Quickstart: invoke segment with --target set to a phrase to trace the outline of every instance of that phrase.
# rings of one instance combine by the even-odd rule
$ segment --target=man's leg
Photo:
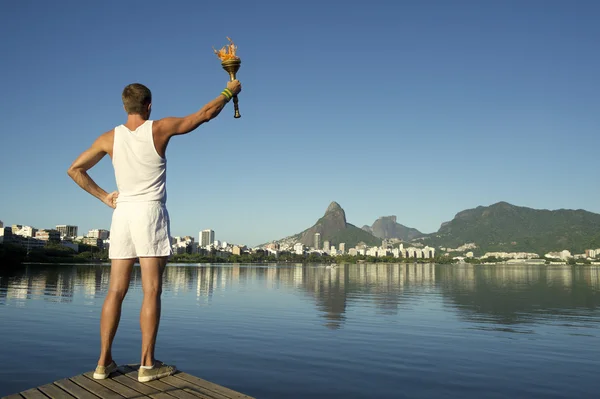
[[[142,276],[143,300],[140,316],[140,324],[142,335],[142,343],[141,366],[153,366],[155,359],[155,346],[160,319],[161,309],[161,300],[163,273],[167,262],[167,257],[140,257],[141,272]]]
[[[102,310],[100,326],[101,346],[101,351],[98,365],[103,366],[109,365],[113,360],[111,351],[112,345],[118,326],[120,320],[122,303],[128,290],[132,269],[135,259],[113,259],[111,262],[111,268],[109,286],[108,292]]]

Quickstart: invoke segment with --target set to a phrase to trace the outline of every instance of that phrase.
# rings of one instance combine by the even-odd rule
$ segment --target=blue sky
[[[124,86],[135,81],[148,85],[153,93],[153,118],[191,114],[220,93],[228,78],[211,49],[226,44],[226,35],[234,39],[243,63],[238,76],[244,87],[239,99],[242,119],[234,119],[231,104],[217,118],[189,135],[173,139],[168,150],[168,204],[173,235],[195,235],[204,228],[214,228],[217,239],[253,245],[294,234],[314,224],[333,200],[341,204],[349,222],[361,227],[384,215],[397,215],[400,223],[431,233],[461,210],[502,201],[535,208],[600,210],[600,188],[598,181],[600,138],[600,55],[598,51],[600,3],[593,1],[439,1],[334,1],[122,2],[34,1],[3,2],[0,6],[0,111],[2,116],[0,221],[46,228],[61,224],[77,224],[81,230],[110,227],[111,209],[78,188],[65,173],[69,165],[98,135],[126,121],[120,98]],[[107,192],[117,188],[108,156],[90,174]]]

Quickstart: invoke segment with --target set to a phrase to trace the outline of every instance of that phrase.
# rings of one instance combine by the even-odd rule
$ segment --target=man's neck
[[[149,119],[139,114],[128,114],[127,123],[126,121],[125,126],[130,130],[135,130]]]

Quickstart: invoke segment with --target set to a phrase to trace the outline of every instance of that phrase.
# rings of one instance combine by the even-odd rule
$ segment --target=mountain
[[[566,249],[574,253],[583,253],[584,249],[595,248],[600,248],[600,214],[590,212],[583,210],[541,210],[516,206],[503,201],[489,206],[481,206],[459,212],[451,221],[443,223],[438,231],[421,238],[424,244],[437,247],[441,246],[455,248],[466,243],[475,243],[479,248],[476,252],[500,251],[517,252],[534,252],[542,255],[548,252]]]
[[[328,207],[324,215],[311,227],[293,236],[281,240],[275,241],[281,243],[291,243],[300,242],[304,245],[310,247],[314,247],[314,237],[315,233],[321,233],[321,246],[324,241],[329,241],[331,245],[337,246],[341,243],[345,243],[346,248],[351,248],[362,242],[371,246],[381,244],[381,240],[369,233],[347,222],[345,212],[337,202],[332,202]]]
[[[387,239],[396,238],[405,241],[409,241],[423,235],[418,229],[410,228],[398,223],[396,216],[385,216],[377,219],[372,226],[364,225],[362,229],[381,239]]]

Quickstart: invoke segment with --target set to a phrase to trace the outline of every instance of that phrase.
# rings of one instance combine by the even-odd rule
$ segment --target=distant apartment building
[[[93,229],[88,231],[87,237],[93,238],[97,238],[103,240],[109,239],[109,235],[111,233],[107,230],[101,229]]]
[[[341,254],[345,254],[345,243],[340,243],[339,246],[339,251]]]
[[[214,242],[215,233],[212,229],[207,229],[200,232],[200,246],[202,247],[206,247],[210,245]]]
[[[314,247],[317,251],[318,250],[321,248],[321,234],[319,233],[315,233],[314,236]]]
[[[296,243],[293,248],[294,248],[294,252],[299,255],[305,254],[304,253],[304,247],[302,243]]]
[[[8,227],[1,227],[0,230],[0,243],[8,244],[12,242],[13,239],[12,234],[12,228],[7,226]]]
[[[357,256],[358,252],[356,248],[351,248],[348,250],[348,254],[352,256]]]
[[[325,242],[324,240],[323,247],[323,251],[325,252],[329,252],[330,250],[330,242],[326,240]]]
[[[185,236],[183,237],[174,237],[172,248],[174,254],[182,254],[186,253],[190,254],[194,253],[198,253],[198,247],[194,243],[196,238],[189,236]]]
[[[427,246],[423,248],[419,248],[413,247],[404,248],[402,244],[398,247],[398,256],[396,256],[396,252],[392,250],[392,254],[396,257],[410,258],[419,259],[431,259],[435,257],[435,248],[429,247]]]
[[[556,252],[550,252],[546,254],[545,255],[546,258],[556,259],[560,259],[565,261],[572,257],[571,252],[567,250],[562,250],[564,251]]]
[[[44,241],[60,242],[61,234],[58,230],[50,229],[44,229],[36,232],[35,238]]]
[[[366,251],[366,255],[368,256],[372,256],[376,257],[378,252],[378,248],[376,247],[371,247]]]
[[[266,248],[273,251],[278,251],[280,248],[280,244],[275,242],[274,242],[267,245]]]
[[[27,237],[31,238],[36,236],[35,235],[37,231],[38,230],[30,226],[14,225],[12,227],[12,233],[19,236],[23,237]]]
[[[246,246],[242,246],[234,245],[232,249],[232,254],[235,255],[241,255],[248,250]]]
[[[103,240],[100,239],[95,237],[84,237],[82,241],[83,244],[89,245],[94,247],[103,248]]]
[[[57,225],[56,228],[60,235],[60,237],[77,237],[78,233],[78,226],[68,225]]]
[[[585,252],[586,257],[591,258],[595,258],[600,255],[600,248],[596,249],[586,249]]]

